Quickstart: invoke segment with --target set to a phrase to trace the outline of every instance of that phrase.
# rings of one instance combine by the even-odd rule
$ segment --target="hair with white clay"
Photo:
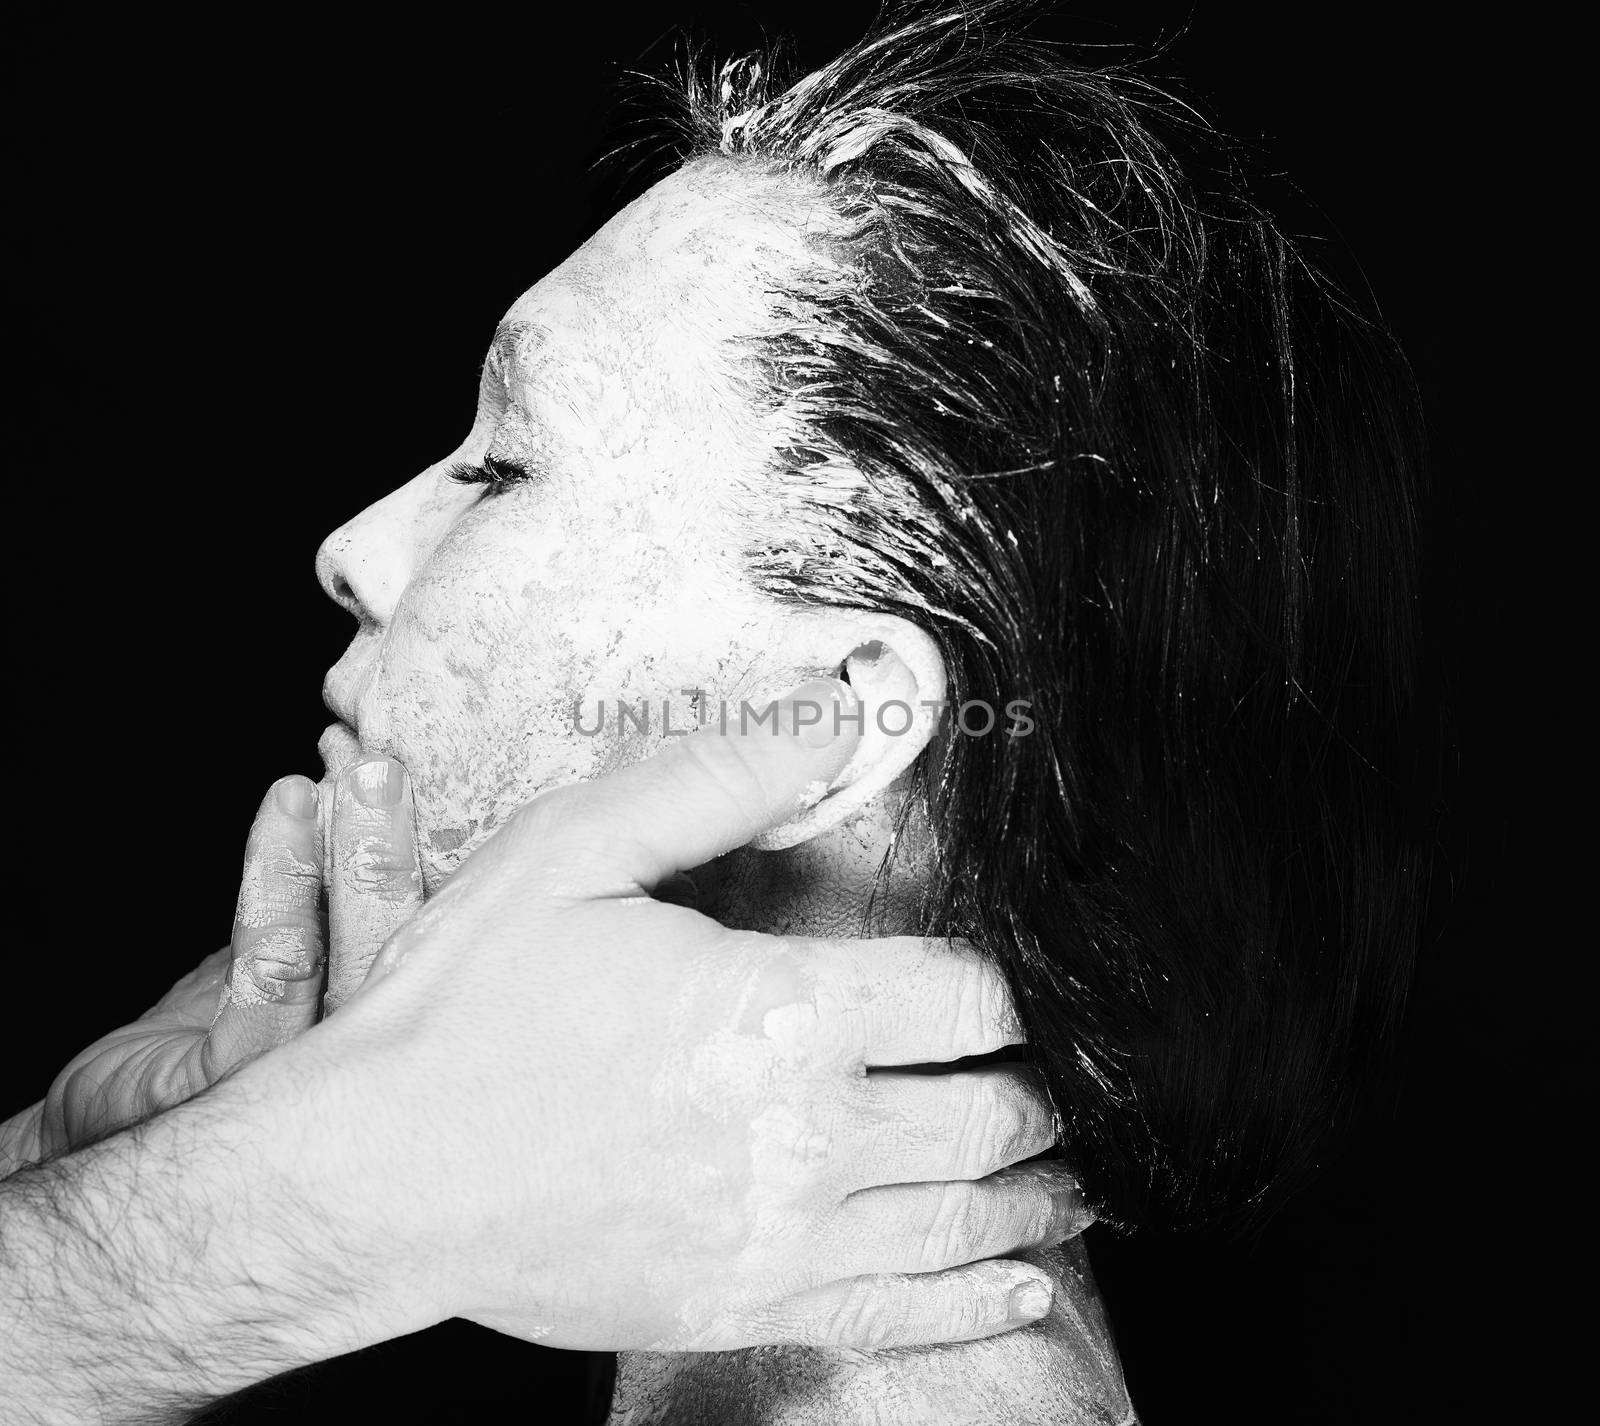
[[[926,929],[970,936],[1003,963],[1063,1121],[1065,1146],[1104,1216],[1125,1227],[1255,1222],[1313,1167],[1394,1031],[1417,936],[1430,799],[1416,749],[1429,745],[1416,678],[1420,418],[1407,365],[1380,322],[1324,280],[1247,193],[1237,152],[1192,112],[1124,67],[1089,67],[1026,35],[1030,5],[1002,3],[896,5],[834,62],[786,87],[763,56],[681,76],[674,89],[679,154],[783,172],[821,194],[812,265],[773,295],[774,326],[742,353],[786,439],[767,481],[783,515],[750,543],[751,571],[784,600],[887,611],[917,623],[939,642],[954,701],[1031,699],[1032,737],[944,738],[924,756],[920,792],[937,848]]]

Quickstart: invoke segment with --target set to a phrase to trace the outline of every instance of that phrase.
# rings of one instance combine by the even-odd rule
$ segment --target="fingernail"
[[[1053,1299],[1053,1289],[1047,1282],[1037,1279],[1032,1279],[1012,1289],[1008,1299],[1008,1319],[1015,1322],[1033,1321],[1043,1317],[1049,1312]]]
[[[804,745],[817,749],[826,747],[840,737],[846,725],[860,728],[862,717],[858,699],[849,685],[833,679],[817,679],[809,681],[785,696],[780,704],[783,726],[796,735]]]
[[[376,809],[390,808],[399,804],[403,791],[404,771],[398,763],[389,758],[380,758],[355,765],[347,775],[354,795],[365,806]]]
[[[317,813],[317,795],[315,786],[305,776],[293,775],[280,780],[275,787],[276,802],[281,811],[289,816],[300,819],[312,819]]]

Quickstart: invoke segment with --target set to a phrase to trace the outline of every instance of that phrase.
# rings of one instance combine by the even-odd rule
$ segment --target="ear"
[[[779,850],[802,843],[838,825],[887,789],[924,751],[940,726],[946,690],[946,669],[937,645],[920,627],[895,616],[843,610],[826,612],[810,611],[798,618],[812,673],[848,681],[860,704],[855,712],[844,716],[861,731],[856,752],[818,802],[751,842],[757,850]]]

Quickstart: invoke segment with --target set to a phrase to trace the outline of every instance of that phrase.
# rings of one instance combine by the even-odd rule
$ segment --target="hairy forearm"
[[[293,1117],[266,1103],[255,1084],[231,1084],[76,1153],[16,1173],[0,1182],[0,1417],[9,1422],[165,1422],[185,1419],[201,1406],[282,1371],[386,1337],[407,1325],[368,1321],[356,1307],[370,1295],[317,1212],[318,1185],[301,1167]]]
[[[873,1426],[892,1421],[897,1426],[1128,1426],[1136,1420],[1123,1385],[1118,1355],[1080,1238],[1057,1250],[1023,1255],[1044,1267],[1059,1284],[1051,1314],[1036,1325],[977,1341],[881,1353],[795,1348],[771,1348],[716,1354],[623,1354],[609,1426]]]

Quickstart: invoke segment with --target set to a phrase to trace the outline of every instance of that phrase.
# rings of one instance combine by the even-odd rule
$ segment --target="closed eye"
[[[522,464],[516,460],[487,453],[477,465],[458,463],[452,465],[447,473],[449,479],[462,484],[477,484],[500,488],[532,479],[532,473]]]

